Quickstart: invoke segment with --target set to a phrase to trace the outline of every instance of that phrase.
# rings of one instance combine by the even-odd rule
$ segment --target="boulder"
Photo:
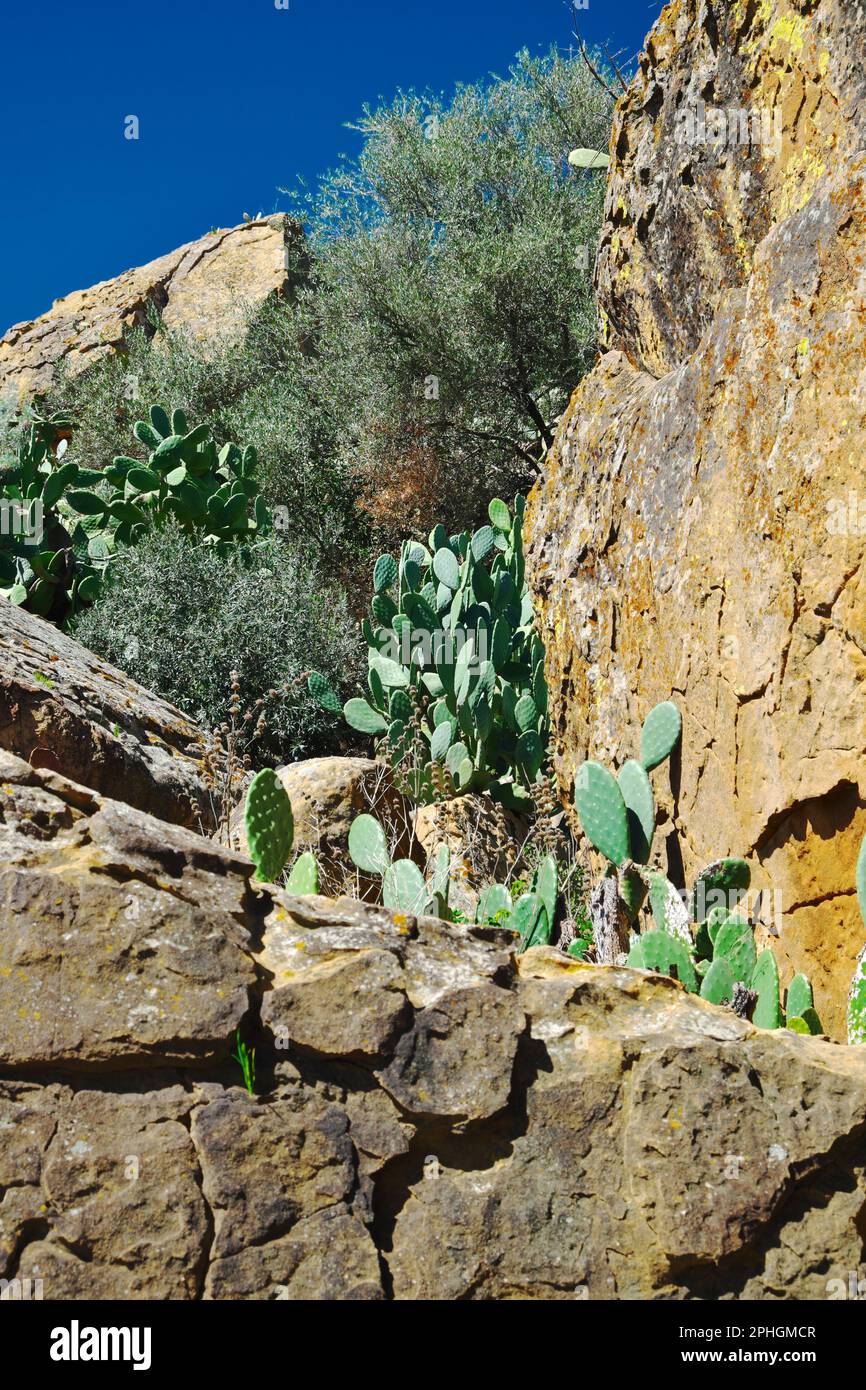
[[[866,1206],[866,1051],[789,1033],[765,1033],[650,973],[584,965],[545,947],[516,958],[509,933],[401,915],[348,899],[298,898],[250,882],[252,866],[237,854],[4,753],[0,772],[0,1277],[47,1299],[305,1300],[466,1299],[819,1299],[860,1267]],[[238,1036],[257,1051],[257,1095],[248,1095],[232,1053]]]
[[[167,821],[200,829],[211,829],[214,810],[198,764],[204,749],[204,733],[181,711],[152,694],[51,624],[13,605],[0,601],[0,747],[33,764],[50,768],[89,788],[123,799],[128,804]]]
[[[866,661],[866,502],[860,480],[866,437],[866,161],[866,28],[861,7],[838,0],[721,6],[685,0],[665,8],[649,38],[636,78],[618,108],[597,277],[607,351],[574,396],[527,511],[528,570],[546,642],[556,766],[564,802],[571,809],[576,768],[587,756],[619,764],[635,752],[640,722],[657,701],[674,697],[685,718],[681,757],[656,782],[664,814],[661,861],[681,884],[707,862],[732,852],[748,857],[769,910],[785,982],[798,970],[810,974],[824,1026],[841,1038],[847,989],[865,935],[854,897],[854,868],[866,821],[866,724],[862,714]]]
[[[277,775],[291,801],[294,820],[294,850],[298,853],[313,849],[318,860],[321,892],[336,896],[355,883],[357,875],[348,853],[348,836],[353,820],[362,813],[375,814],[388,832],[395,857],[408,852],[411,835],[411,814],[403,798],[394,788],[387,765],[366,758],[332,756],[304,760],[277,769]],[[231,846],[243,854],[248,854],[243,799],[231,816],[229,832]]]
[[[0,338],[0,395],[20,399],[49,388],[62,361],[74,375],[106,354],[123,346],[130,329],[137,327],[152,335],[151,312],[158,311],[166,328],[186,331],[206,352],[209,339],[241,330],[247,311],[272,295],[289,291],[304,267],[303,234],[298,224],[281,214],[226,229],[218,229],[147,264],[85,290],[75,292],[56,301],[50,310],[33,321],[16,324]]]

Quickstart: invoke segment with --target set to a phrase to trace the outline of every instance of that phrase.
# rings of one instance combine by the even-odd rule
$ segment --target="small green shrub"
[[[237,700],[244,709],[290,682],[292,688],[269,701],[267,725],[255,747],[256,762],[282,762],[339,750],[341,736],[335,720],[309,694],[302,677],[313,665],[324,671],[338,690],[346,690],[360,664],[359,641],[339,588],[324,581],[314,565],[282,539],[273,536],[247,556],[238,548],[225,555],[195,542],[171,522],[117,555],[99,602],[76,619],[73,629],[78,640],[207,726],[215,729],[230,717],[233,672],[237,672]]]

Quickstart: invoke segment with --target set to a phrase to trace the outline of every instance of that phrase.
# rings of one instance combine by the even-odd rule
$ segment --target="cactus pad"
[[[292,848],[294,829],[291,801],[273,769],[263,769],[253,780],[247,793],[245,809],[245,826],[250,854],[256,868],[257,876],[262,882],[275,882],[285,866]]]
[[[720,926],[714,945],[714,959],[722,958],[726,959],[731,969],[735,982],[746,984],[751,980],[757,963],[753,929],[748,921],[738,916],[731,916]]]
[[[631,857],[644,865],[648,861],[655,829],[656,812],[652,788],[646,772],[640,763],[635,760],[628,760],[620,771],[618,779],[620,790],[626,805],[629,822]]]
[[[782,1025],[782,1012],[780,1002],[779,977],[778,968],[773,952],[769,948],[762,951],[758,959],[752,976],[750,988],[759,995],[753,1014],[752,1020],[755,1026],[766,1029],[779,1029]]]
[[[733,857],[717,861],[703,869],[695,881],[692,896],[691,909],[693,920],[698,923],[705,922],[711,913],[718,910],[730,915],[743,894],[748,890],[751,880],[751,874],[748,864],[742,859]]]
[[[600,764],[588,760],[578,771],[575,787],[575,803],[584,832],[591,843],[615,865],[620,866],[631,855],[626,805],[617,782],[611,773]]]
[[[786,1004],[786,1011],[789,1016],[802,1018],[805,1012],[814,1007],[813,991],[808,978],[802,974],[798,974],[792,979],[787,991]]]
[[[315,856],[312,851],[306,851],[298,857],[292,869],[286,884],[286,893],[298,896],[316,895],[319,891],[319,879],[318,866]]]
[[[382,901],[387,908],[395,911],[412,914],[424,913],[428,898],[428,890],[421,870],[411,860],[403,859],[390,864],[384,872],[382,884]]]
[[[368,814],[361,814],[354,819],[350,828],[348,839],[349,854],[354,864],[364,873],[383,875],[390,866],[391,862],[384,830],[376,818]]]
[[[710,1002],[719,1005],[730,1003],[733,997],[735,982],[728,962],[721,958],[712,962],[704,976],[700,991],[701,997]]]
[[[682,723],[679,711],[672,702],[665,702],[658,705],[651,711],[643,725],[641,740],[641,758],[644,768],[648,772],[659,766],[673,751],[680,739],[682,730]]]
[[[639,937],[629,956],[628,964],[677,978],[689,992],[697,993],[699,985],[698,977],[691,955],[684,942],[662,930],[654,929]]]

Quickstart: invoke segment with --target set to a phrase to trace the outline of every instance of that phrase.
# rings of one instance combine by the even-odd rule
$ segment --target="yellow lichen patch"
[[[778,17],[774,22],[770,31],[770,41],[771,45],[782,43],[790,47],[794,53],[801,53],[806,35],[806,22],[802,16],[790,14]]]

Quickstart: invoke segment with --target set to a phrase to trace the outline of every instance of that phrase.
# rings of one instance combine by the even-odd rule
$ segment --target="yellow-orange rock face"
[[[685,717],[681,758],[654,780],[667,818],[657,847],[676,878],[679,846],[686,880],[706,861],[731,852],[747,855],[781,937],[773,943],[786,979],[803,969],[814,979],[817,1006],[828,1032],[842,1037],[846,991],[864,936],[853,887],[858,846],[866,827],[866,477],[866,157],[866,17],[858,6],[833,0],[734,0],[716,20],[701,0],[674,0],[662,14],[618,114],[597,278],[608,351],[576,392],[528,511],[529,573],[542,613],[561,789],[570,806],[576,768],[587,755],[618,764],[636,751],[639,723],[656,701],[674,697]],[[701,116],[721,138],[713,144],[702,138]]]

